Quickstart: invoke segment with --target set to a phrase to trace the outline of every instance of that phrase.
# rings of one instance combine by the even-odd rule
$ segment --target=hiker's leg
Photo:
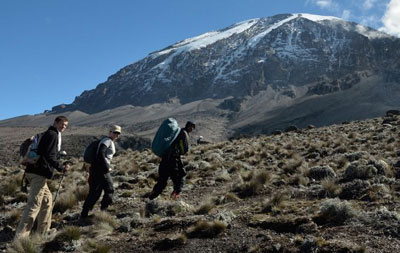
[[[47,184],[47,182],[43,188],[43,197],[37,219],[38,221],[38,232],[42,234],[44,234],[49,230],[51,226],[52,214],[52,194],[49,189]]]
[[[106,210],[109,205],[112,204],[113,200],[112,201],[114,191],[113,182],[110,173],[108,173],[104,175],[104,179],[103,186],[104,194],[101,203],[101,210]]]
[[[38,214],[40,209],[43,196],[43,188],[46,183],[46,179],[45,177],[30,173],[26,173],[26,177],[30,184],[29,193],[26,205],[22,214],[18,227],[17,226],[15,237],[24,236],[29,236],[31,230],[33,226],[35,220]]]
[[[181,161],[180,157],[177,157],[175,161],[175,167],[171,169],[171,178],[173,182],[174,188],[174,192],[178,194],[180,193],[184,184],[184,180],[186,175],[186,171],[184,170],[182,161]]]
[[[178,173],[173,173],[171,176],[173,183],[174,192],[178,194],[182,191],[182,188],[184,184],[185,180],[185,178],[181,173],[177,172]]]
[[[153,199],[155,198],[162,193],[162,192],[167,185],[167,183],[169,176],[168,165],[166,162],[166,160],[162,160],[159,166],[159,176],[157,182],[149,196],[149,199]]]
[[[89,186],[89,191],[88,196],[87,196],[83,205],[81,214],[81,218],[85,218],[87,217],[89,212],[93,207],[99,198],[100,198],[102,190],[101,183],[101,178],[100,180],[98,176],[91,175],[91,178]]]

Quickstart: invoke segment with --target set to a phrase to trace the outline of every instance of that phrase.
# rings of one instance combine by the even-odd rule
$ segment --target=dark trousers
[[[186,174],[180,157],[163,157],[159,166],[159,178],[150,195],[149,198],[152,199],[156,198],[164,190],[167,185],[168,178],[171,178],[174,186],[174,190],[176,193],[180,193],[184,184],[184,178]]]
[[[81,217],[84,218],[88,216],[88,212],[93,209],[95,204],[101,196],[102,191],[105,191],[101,203],[101,210],[106,210],[109,205],[112,204],[112,199],[114,191],[112,179],[110,173],[102,174],[92,174],[92,172],[90,176],[89,187],[89,192],[86,198],[82,208]]]

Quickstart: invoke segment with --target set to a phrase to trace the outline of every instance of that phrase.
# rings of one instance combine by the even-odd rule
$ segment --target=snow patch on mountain
[[[172,55],[171,55],[164,61],[156,66],[163,68],[168,65],[173,58],[180,53],[198,49],[203,48],[218,41],[229,37],[235,34],[241,33],[248,29],[254,25],[258,19],[253,19],[241,22],[234,25],[229,29],[221,31],[215,31],[206,33],[193,38],[188,39],[178,43],[174,45],[170,48],[159,52],[157,52],[151,55],[153,58],[175,51]]]

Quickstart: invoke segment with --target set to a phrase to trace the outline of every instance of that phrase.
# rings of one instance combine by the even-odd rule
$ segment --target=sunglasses
[[[122,133],[118,132],[112,132],[115,134],[120,135]]]

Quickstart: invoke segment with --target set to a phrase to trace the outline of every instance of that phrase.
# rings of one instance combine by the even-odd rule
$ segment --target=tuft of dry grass
[[[68,191],[60,195],[57,199],[55,204],[54,205],[53,212],[58,212],[62,214],[63,213],[67,210],[72,209],[78,202],[77,198],[73,191],[71,190],[72,191]]]
[[[88,194],[89,190],[89,186],[87,184],[83,186],[77,186],[74,190],[73,192],[78,202],[79,201],[84,201],[86,198]]]
[[[89,239],[84,243],[82,248],[83,252],[87,252],[104,253],[109,253],[111,250],[111,246],[109,246],[99,242],[98,240],[93,239]]]
[[[266,213],[271,212],[275,212],[279,210],[283,207],[285,206],[286,201],[288,201],[290,197],[290,194],[286,191],[282,191],[275,193],[272,197],[272,198],[267,200],[263,205],[261,209],[261,212]]]
[[[215,203],[211,200],[209,200],[207,201],[198,207],[194,212],[194,214],[200,215],[204,214],[208,214],[212,209],[216,207]]]
[[[21,182],[21,178],[18,176],[14,176],[14,177],[7,179],[0,187],[0,194],[4,196],[12,196],[19,190]]]
[[[327,197],[335,197],[339,196],[342,191],[342,187],[340,185],[336,184],[335,179],[331,177],[330,177],[323,179],[321,182],[321,184],[324,189],[326,193]]]
[[[9,212],[9,214],[7,218],[7,224],[11,226],[12,226],[16,225],[20,218],[22,211],[19,209],[13,209],[13,210]]]
[[[73,226],[67,226],[63,228],[63,230],[54,238],[57,240],[64,242],[69,242],[75,240],[79,240],[81,236],[81,232],[79,227]]]
[[[119,224],[119,223],[116,218],[115,218],[107,212],[102,211],[94,214],[93,218],[93,222],[96,224],[100,224],[102,223],[107,224],[114,229],[118,228]]]
[[[43,239],[40,235],[36,234],[31,235],[33,236],[27,237],[21,237],[14,240],[7,250],[7,253],[38,253],[42,252],[42,245]]]
[[[210,222],[204,221],[199,221],[193,226],[189,228],[186,232],[186,236],[189,238],[213,238],[217,236],[221,233],[225,231],[227,227],[227,225],[219,221]]]
[[[238,195],[238,196],[243,198],[253,196],[259,194],[263,188],[264,184],[265,184],[271,179],[271,175],[269,172],[265,171],[261,171],[256,174],[255,172],[251,172],[244,180],[245,182],[234,188],[234,193],[235,191]],[[250,181],[251,182],[246,182],[246,181]]]

